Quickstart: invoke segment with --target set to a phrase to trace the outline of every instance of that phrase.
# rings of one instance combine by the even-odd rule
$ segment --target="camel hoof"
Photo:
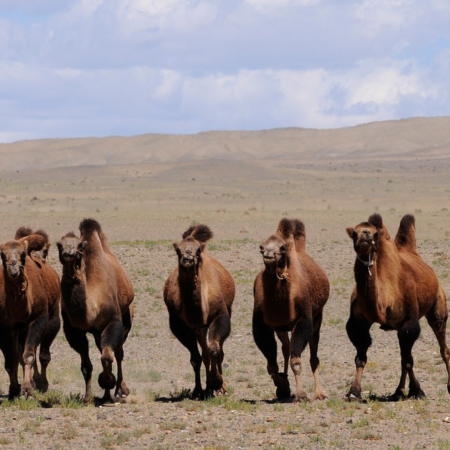
[[[100,372],[98,379],[98,383],[101,388],[106,390],[113,389],[115,388],[116,384],[116,380],[115,376],[111,373],[106,375],[103,371],[101,374]]]
[[[399,389],[395,391],[389,398],[390,401],[396,402],[405,400],[407,397],[404,391]]]
[[[210,377],[207,381],[207,387],[206,387],[208,390],[217,391],[221,390],[224,384],[224,382],[222,376],[218,375],[218,376],[212,379]]]
[[[409,390],[411,391],[408,394],[408,398],[413,398],[417,400],[421,400],[426,398],[426,396],[423,390],[419,388],[420,389],[418,389],[414,391]]]
[[[344,401],[351,402],[361,402],[363,401],[361,397],[361,395],[357,395],[351,392],[350,392],[343,397]]]
[[[21,391],[21,386],[20,384],[16,386],[18,387],[9,387],[9,399],[14,399],[12,398],[18,397]]]
[[[104,395],[102,398],[102,403],[117,403],[111,396],[110,390],[109,389],[105,389]]]
[[[48,391],[49,385],[48,380],[39,376],[40,377],[34,377],[34,387],[40,391],[40,392],[44,393]]]
[[[23,384],[20,390],[20,396],[24,396],[26,398],[33,397],[34,393],[34,390],[31,385],[25,386]]]
[[[295,403],[303,402],[306,403],[312,402],[311,401],[305,392],[303,392],[299,394],[295,394],[293,401]]]
[[[130,394],[130,390],[129,389],[126,385],[123,381],[119,387],[118,386],[115,392],[115,397],[120,398],[125,398]]]
[[[324,400],[328,398],[326,394],[322,391],[314,394],[313,400],[320,400],[320,401]]]
[[[92,404],[94,401],[94,397],[91,395],[85,395],[83,398],[83,404],[88,405],[88,404]]]
[[[288,386],[278,386],[276,390],[276,397],[281,400],[285,400],[290,398],[291,396],[290,387]]]
[[[192,400],[204,400],[205,396],[203,389],[199,388],[194,388],[191,397]]]
[[[227,383],[224,381],[223,380],[222,387],[214,393],[217,395],[229,395],[229,392],[227,388]]]

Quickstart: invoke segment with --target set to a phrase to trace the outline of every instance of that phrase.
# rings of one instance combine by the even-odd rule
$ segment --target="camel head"
[[[26,263],[26,257],[29,253],[42,250],[46,244],[45,238],[41,235],[33,234],[17,240],[13,240],[1,245],[0,246],[0,253],[4,269],[10,279],[17,280]]]
[[[178,243],[174,243],[173,245],[178,257],[179,265],[184,268],[188,269],[200,266],[203,251],[206,247],[206,242],[213,237],[212,231],[205,225],[197,225],[195,226],[191,226],[187,231],[183,233],[183,240]]]
[[[57,244],[59,256],[60,261],[62,265],[74,265],[78,268],[80,268],[84,246],[83,242],[73,232],[69,232],[58,241]]]
[[[264,264],[268,269],[280,267],[284,267],[286,264],[286,255],[288,247],[288,243],[277,235],[273,235],[266,239],[260,246],[260,252],[262,255]]]
[[[267,269],[268,268],[287,267],[287,254],[291,251],[300,251],[304,248],[305,242],[305,228],[303,222],[297,219],[282,218],[279,223],[275,234],[266,239],[260,246],[260,251],[263,257],[263,261]]]
[[[391,239],[387,229],[383,222],[381,215],[375,213],[369,217],[368,221],[361,223],[354,228],[350,227],[346,229],[348,235],[353,241],[355,251],[359,257],[374,255],[377,251],[380,237],[382,237],[387,240]]]

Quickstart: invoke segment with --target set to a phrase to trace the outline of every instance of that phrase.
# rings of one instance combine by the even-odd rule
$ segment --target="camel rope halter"
[[[287,272],[287,257],[286,260],[285,266],[282,273],[279,276],[279,271],[277,266],[276,271],[276,275],[278,279],[278,280],[282,281],[284,280],[290,282],[288,270]],[[282,255],[282,253],[278,252],[274,252],[274,255]]]
[[[370,250],[369,252],[369,257],[367,261],[365,261],[358,256],[360,255],[357,255],[357,259],[361,262],[367,267],[369,276],[372,276],[372,273],[370,269],[373,265],[375,257],[375,252],[374,252],[372,260],[370,256]]]

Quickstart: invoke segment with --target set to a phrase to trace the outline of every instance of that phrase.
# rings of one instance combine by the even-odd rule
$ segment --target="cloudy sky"
[[[450,0],[38,0],[0,0],[0,142],[39,138],[121,135],[126,136],[147,133],[194,133],[210,130],[250,130],[286,127],[336,128],[374,121],[421,116],[450,116]]]

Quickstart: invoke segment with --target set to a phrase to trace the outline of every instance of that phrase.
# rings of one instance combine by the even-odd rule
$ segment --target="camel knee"
[[[103,348],[101,359],[102,366],[105,368],[110,368],[114,361],[114,356],[113,352],[111,348],[107,347],[108,348]]]
[[[216,342],[210,342],[208,346],[208,352],[211,358],[217,358],[220,354],[220,347],[218,343]]]
[[[296,375],[301,373],[301,358],[297,357],[292,357],[290,361],[290,365],[292,370]]]

